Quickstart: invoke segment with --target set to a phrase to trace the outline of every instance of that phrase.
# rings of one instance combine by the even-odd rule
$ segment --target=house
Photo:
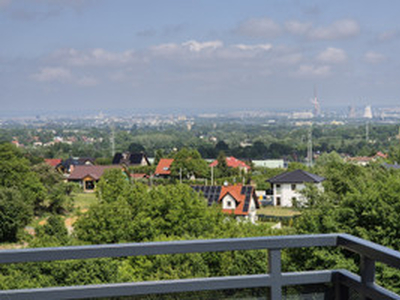
[[[129,153],[125,152],[127,153],[117,153],[115,154],[113,159],[112,164],[115,165],[123,164],[127,166],[150,166],[150,163],[147,157],[143,152],[139,153]]]
[[[68,178],[68,182],[76,182],[80,184],[85,192],[90,192],[94,191],[96,185],[102,176],[105,170],[110,169],[119,169],[127,175],[127,178],[129,178],[126,170],[120,166],[114,165],[76,165]]]
[[[166,158],[161,158],[156,168],[154,175],[158,177],[164,177],[162,178],[170,177],[171,175],[171,166],[174,161],[174,159]]]
[[[148,179],[149,177],[150,176],[145,173],[130,173],[130,177],[135,180],[138,179]]]
[[[226,158],[226,162],[228,167],[233,168],[239,168],[240,172],[241,171],[243,170],[246,174],[252,168],[242,161],[232,156]],[[211,164],[208,165],[211,167],[216,167],[218,164],[218,160],[214,160]]]
[[[84,157],[79,158],[77,157],[71,157],[65,160],[64,160],[56,166],[56,169],[62,173],[68,176],[70,174],[71,174],[76,166],[89,165],[94,165],[95,160],[94,158]]]
[[[305,183],[315,184],[317,188],[323,191],[322,181],[326,179],[318,175],[307,172],[299,169],[291,172],[285,172],[267,180],[271,185],[273,205],[275,206],[292,207],[295,203],[301,204],[306,200],[300,191],[305,188]]]
[[[254,167],[273,168],[287,168],[287,162],[286,162],[282,159],[268,159],[264,160],[252,160]]]
[[[374,162],[378,160],[383,160],[388,158],[388,155],[379,151],[373,156],[369,156],[371,157],[365,156],[351,157],[347,157],[345,160],[348,162],[356,164],[361,166],[365,166],[372,162]]]
[[[62,160],[63,159],[44,159],[45,163],[49,165],[54,168],[56,168],[60,163],[61,165]]]
[[[208,202],[209,207],[215,203],[222,206],[222,211],[228,214],[232,214],[238,217],[242,217],[249,220],[253,223],[255,223],[257,218],[256,213],[256,209],[260,208],[255,192],[255,188],[252,186],[248,186],[237,185],[233,186],[190,186],[197,192],[201,192],[204,196]]]

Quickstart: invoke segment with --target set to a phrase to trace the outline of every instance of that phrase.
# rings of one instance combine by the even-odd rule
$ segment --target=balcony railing
[[[335,299],[349,299],[349,289],[355,290],[361,295],[361,299],[400,299],[399,296],[375,284],[375,262],[381,262],[395,268],[400,268],[400,253],[380,245],[345,234],[319,234],[317,235],[302,235],[206,240],[118,244],[48,248],[37,248],[0,251],[0,263],[14,263],[114,257],[123,257],[148,255],[195,253],[244,250],[253,250],[268,249],[268,274],[219,277],[123,283],[34,289],[10,290],[0,291],[0,299],[75,299],[160,294],[214,290],[270,287],[270,299],[275,300],[282,298],[282,287],[295,285],[324,284],[330,283],[334,285]],[[281,273],[281,250],[291,248],[316,247],[343,247],[360,255],[360,277],[346,270],[331,270],[285,273]]]

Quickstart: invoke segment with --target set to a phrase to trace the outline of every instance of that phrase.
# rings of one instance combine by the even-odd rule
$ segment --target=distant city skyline
[[[318,90],[318,98],[322,111],[328,107],[400,105],[400,26],[398,22],[399,1],[316,1],[280,0],[270,1],[252,0],[248,1],[230,0],[214,1],[174,0],[170,1],[84,0],[0,0],[0,101],[1,113],[39,113],[45,111],[80,111],[125,110],[178,112],[271,109],[313,109],[314,85]]]

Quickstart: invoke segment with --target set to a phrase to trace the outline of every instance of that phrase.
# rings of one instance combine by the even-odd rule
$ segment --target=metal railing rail
[[[81,246],[8,250],[0,250],[0,263],[14,263],[96,258],[167,254],[197,253],[242,250],[268,250],[268,274],[170,280],[108,284],[30,289],[0,291],[0,299],[75,299],[170,293],[246,288],[270,287],[271,300],[282,299],[282,286],[314,284],[334,283],[336,299],[349,299],[349,288],[355,289],[362,295],[362,299],[400,299],[399,296],[375,284],[375,262],[379,261],[396,268],[400,268],[400,252],[345,234],[318,234],[314,235],[302,235],[225,239],[159,242]],[[318,247],[342,247],[361,255],[360,277],[346,270],[331,270],[285,273],[281,273],[281,250],[289,248]]]

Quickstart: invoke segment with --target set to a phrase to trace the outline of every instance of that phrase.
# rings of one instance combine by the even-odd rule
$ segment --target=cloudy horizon
[[[0,103],[3,111],[77,110],[146,109],[230,110],[241,109],[308,107],[316,84],[321,106],[352,105],[399,105],[400,80],[399,55],[400,29],[397,23],[397,13],[400,3],[393,1],[355,1],[349,2],[311,1],[256,1],[166,1],[44,0],[0,0],[2,46],[0,50]]]

